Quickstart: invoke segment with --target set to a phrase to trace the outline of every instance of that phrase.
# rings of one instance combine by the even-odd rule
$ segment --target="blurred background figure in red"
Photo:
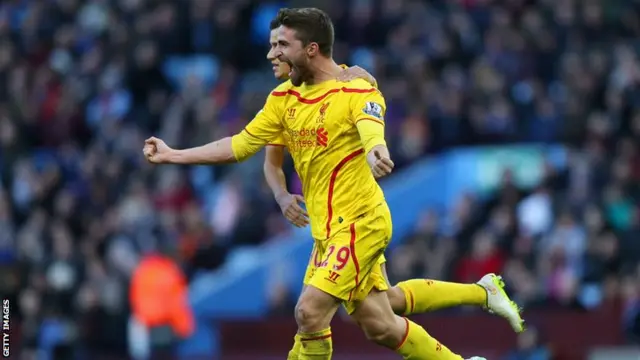
[[[188,299],[188,291],[186,279],[178,265],[170,257],[155,253],[144,255],[134,271],[130,286],[131,318],[129,322],[129,350],[132,357],[136,359],[149,359],[172,358],[171,348],[175,341],[189,337],[194,332],[194,323],[193,316]]]

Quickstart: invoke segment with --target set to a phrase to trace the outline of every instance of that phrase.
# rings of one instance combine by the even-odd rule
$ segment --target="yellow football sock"
[[[294,344],[287,357],[287,360],[298,360],[301,346],[301,342],[300,340],[301,338],[299,334],[296,334],[294,338]]]
[[[330,360],[332,355],[332,341],[330,328],[318,332],[310,333],[304,333],[300,334],[300,342],[301,344],[299,352],[298,360]]]
[[[432,311],[449,307],[464,305],[469,305],[486,306],[487,294],[484,288],[476,284],[467,284],[447,282],[425,279],[413,279],[396,284],[404,293],[406,302],[405,315],[421,313]]]
[[[427,359],[432,360],[462,360],[461,356],[454,353],[428,334],[425,329],[405,318],[407,325],[405,337],[396,350],[398,354],[402,355],[404,360],[423,360]]]

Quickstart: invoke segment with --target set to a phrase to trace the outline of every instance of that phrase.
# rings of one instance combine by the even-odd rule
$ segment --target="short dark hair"
[[[274,18],[270,23],[270,30],[274,30],[278,28],[281,24],[279,18]]]
[[[296,31],[297,37],[305,46],[312,42],[318,43],[320,53],[325,56],[331,57],[334,43],[334,28],[331,20],[328,14],[321,10],[316,8],[281,8],[276,17],[271,24],[276,24],[288,27]]]

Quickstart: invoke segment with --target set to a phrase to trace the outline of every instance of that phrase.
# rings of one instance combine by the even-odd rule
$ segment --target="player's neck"
[[[308,85],[317,85],[327,81],[335,79],[343,69],[331,58],[326,58],[320,57],[315,59],[314,63],[311,68],[311,73],[309,79],[304,81]]]

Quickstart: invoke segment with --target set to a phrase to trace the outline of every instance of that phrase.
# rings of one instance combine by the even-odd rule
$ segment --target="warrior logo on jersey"
[[[364,113],[380,120],[384,119],[383,118],[383,108],[380,104],[373,102],[367,102],[364,107],[363,110]]]
[[[287,119],[290,120],[294,120],[295,118],[296,113],[296,109],[294,108],[290,108],[288,109],[287,110]]]

